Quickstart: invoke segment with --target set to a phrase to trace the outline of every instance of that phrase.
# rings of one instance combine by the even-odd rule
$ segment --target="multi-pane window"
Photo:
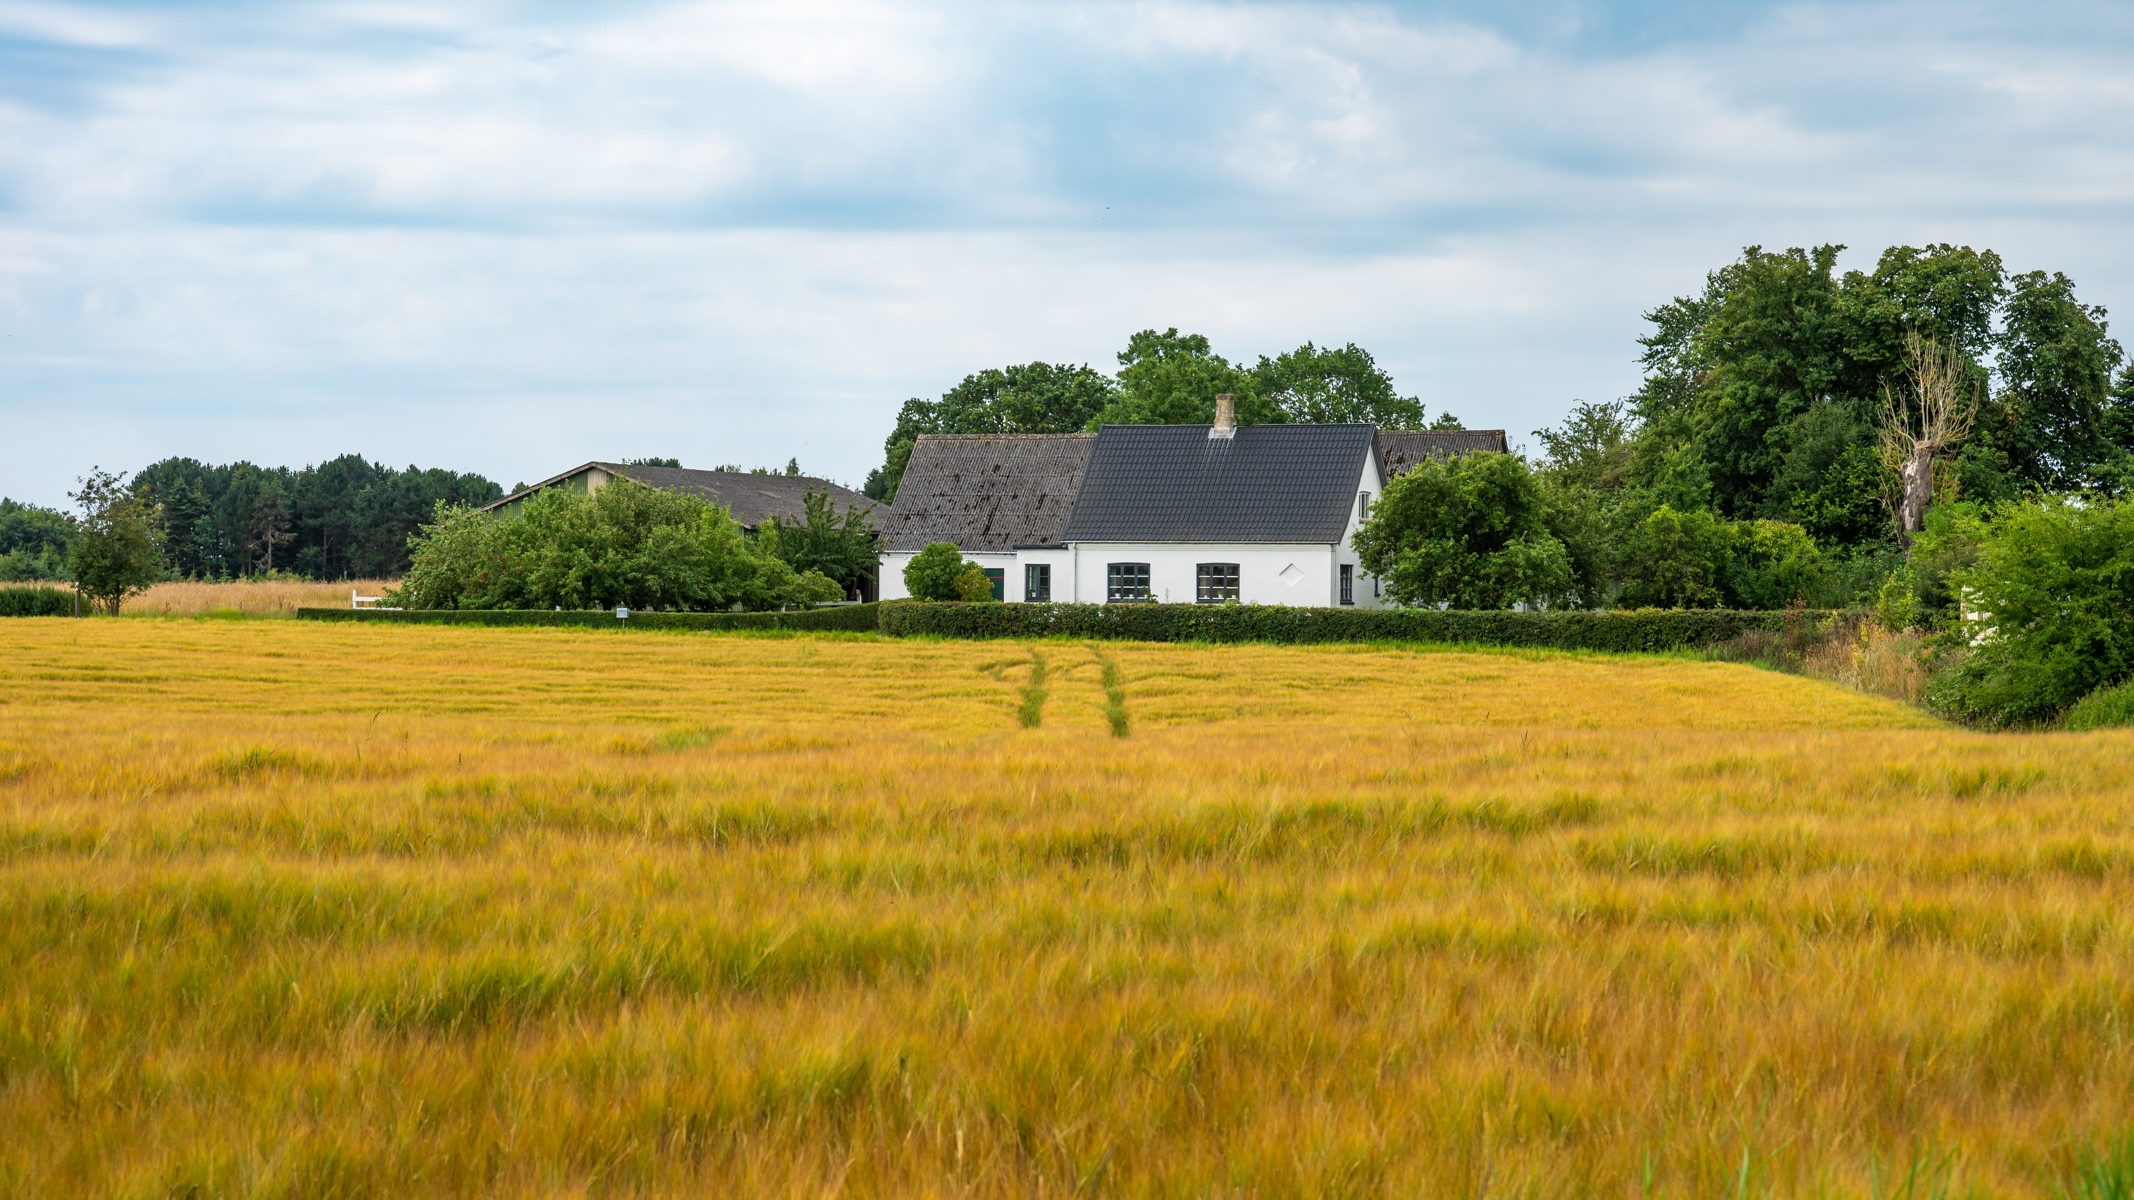
[[[1355,604],[1354,593],[1354,568],[1352,564],[1341,564],[1339,568],[1339,604],[1349,606]]]
[[[1049,564],[1025,564],[1025,600],[1029,602],[1050,602],[1051,569]]]
[[[1132,601],[1146,601],[1150,599],[1150,569],[1148,563],[1107,563],[1107,602]]]
[[[991,591],[992,599],[997,602],[1005,600],[1005,568],[983,568],[983,573],[991,585]]]
[[[1233,563],[1203,563],[1196,566],[1196,601],[1200,603],[1218,603],[1240,599],[1240,565]]]

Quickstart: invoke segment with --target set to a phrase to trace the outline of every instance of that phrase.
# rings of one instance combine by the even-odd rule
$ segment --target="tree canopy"
[[[697,496],[660,490],[620,477],[591,494],[553,487],[531,496],[517,516],[500,518],[470,507],[439,504],[435,519],[413,539],[412,563],[393,599],[409,608],[488,609],[629,607],[703,612],[728,608],[768,609],[840,598],[844,589],[818,571],[796,571],[766,547],[747,537],[723,507]]]
[[[891,503],[915,442],[921,434],[1033,434],[1079,432],[1114,399],[1118,385],[1090,367],[1034,362],[1027,364],[980,371],[967,377],[935,402],[914,398],[905,402],[885,443],[885,464],[871,472],[862,489],[865,496]]]
[[[1116,378],[1089,367],[1036,363],[979,371],[936,400],[907,399],[884,443],[884,464],[869,475],[862,491],[870,497],[891,504],[915,443],[922,434],[1046,434],[1093,430],[1103,424],[1182,424],[1211,422],[1219,394],[1233,395],[1240,424],[1372,422],[1386,428],[1423,428],[1426,414],[1419,400],[1398,395],[1391,379],[1366,350],[1353,343],[1323,349],[1310,342],[1247,369],[1214,352],[1207,336],[1172,329],[1135,332],[1119,355]],[[1461,423],[1447,412],[1429,426],[1457,430]]]
[[[97,469],[81,482],[80,490],[72,494],[83,512],[69,549],[68,570],[82,592],[110,613],[117,614],[124,599],[151,586],[162,577],[164,566],[157,517],[153,504],[127,489],[122,477]]]
[[[160,530],[172,571],[186,578],[230,578],[278,569],[320,579],[398,577],[409,565],[408,537],[431,517],[437,505],[480,505],[502,497],[502,488],[479,475],[414,467],[398,470],[350,454],[297,470],[240,462],[216,467],[188,458],[170,458],[151,465],[135,475],[130,488],[160,510]]]

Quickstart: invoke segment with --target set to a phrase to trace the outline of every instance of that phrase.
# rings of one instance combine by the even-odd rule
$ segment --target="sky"
[[[342,455],[479,472],[508,487],[596,459],[673,455],[689,466],[785,464],[856,486],[874,464],[903,399],[937,396],[977,369],[1040,360],[1110,369],[1134,330],[1176,327],[1247,363],[1311,342],[1361,345],[1429,408],[1525,442],[1578,401],[1633,392],[1642,312],[1688,292],[1744,248],[1845,243],[1842,267],[1869,267],[1886,245],[1949,242],[1999,250],[2012,270],[2063,270],[2085,300],[2134,315],[2134,4],[1306,3],[545,3],[93,4],[0,0],[0,495],[56,506],[92,466],[127,472],[168,456],[298,466]]]

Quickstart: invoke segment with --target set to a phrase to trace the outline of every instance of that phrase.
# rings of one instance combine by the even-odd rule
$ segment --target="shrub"
[[[71,616],[74,612],[74,596],[71,591],[53,587],[0,587],[0,617],[19,616]]]
[[[1558,603],[1574,590],[1571,555],[1546,525],[1547,504],[1539,482],[1521,458],[1510,454],[1479,453],[1427,461],[1389,483],[1353,542],[1365,571],[1383,580],[1387,594],[1402,604],[1422,606],[1448,605],[1464,609],[1499,609],[1522,603]]]
[[[1175,642],[1253,642],[1287,644],[1397,641],[1638,652],[1699,648],[1737,638],[1752,630],[1786,631],[1790,628],[1821,627],[1831,614],[1810,611],[1746,612],[1731,610],[1625,610],[1532,612],[1413,609],[1384,610],[1244,605],[1147,604],[1026,604],[896,603],[881,607],[880,631],[890,635],[971,638],[1070,637]]]
[[[914,599],[925,601],[951,601],[961,599],[962,595],[958,579],[966,565],[959,547],[951,543],[939,542],[926,545],[904,568],[904,578],[907,590]]]
[[[966,565],[955,577],[956,598],[966,602],[990,602],[994,601],[992,581],[981,567],[974,563]]]
[[[2071,707],[2063,718],[2062,727],[2071,730],[2085,730],[2115,727],[2134,726],[2134,680],[2118,685],[2095,690]]]
[[[391,600],[413,609],[579,609],[623,605],[636,609],[714,611],[735,606],[763,610],[843,597],[843,588],[816,571],[798,573],[771,552],[754,544],[720,507],[700,497],[664,491],[619,478],[589,495],[552,487],[528,499],[517,516],[496,516],[471,508],[439,508],[437,520],[413,539],[412,567]]]
[[[1823,598],[1829,567],[1825,556],[1803,527],[1771,519],[1735,523],[1731,560],[1724,571],[1725,603],[1731,607],[1774,610]]]
[[[1985,526],[1975,565],[1954,575],[1956,584],[1968,592],[1970,611],[1961,626],[1973,648],[1962,662],[1936,680],[1930,694],[1936,706],[1962,720],[1991,725],[2048,723],[2091,692],[2134,675],[2134,505],[2100,500],[2051,499],[2004,509]]]
[[[1688,608],[1719,607],[1725,599],[1722,575],[1733,560],[1736,537],[1730,522],[1706,510],[1680,512],[1664,504],[1636,527],[1624,549],[1621,562],[1623,588],[1620,602],[1629,607]]]

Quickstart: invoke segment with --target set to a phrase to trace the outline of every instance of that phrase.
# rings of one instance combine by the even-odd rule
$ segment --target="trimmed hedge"
[[[897,636],[921,635],[956,638],[1063,637],[1178,642],[1257,642],[1283,644],[1359,642],[1422,642],[1629,652],[1649,652],[1706,647],[1755,631],[1783,631],[1804,622],[1816,630],[1831,618],[1828,612],[1650,609],[1553,612],[1390,610],[1187,604],[1064,604],[895,602],[881,607],[881,632]]]
[[[72,591],[54,587],[26,587],[0,586],[0,617],[19,616],[74,616],[74,595]]]
[[[635,611],[625,620],[618,619],[611,610],[394,610],[330,608],[298,608],[296,615],[302,619],[346,622],[494,626],[547,626],[712,631],[742,629],[873,631],[877,628],[877,604],[861,604],[786,612],[690,613]]]

